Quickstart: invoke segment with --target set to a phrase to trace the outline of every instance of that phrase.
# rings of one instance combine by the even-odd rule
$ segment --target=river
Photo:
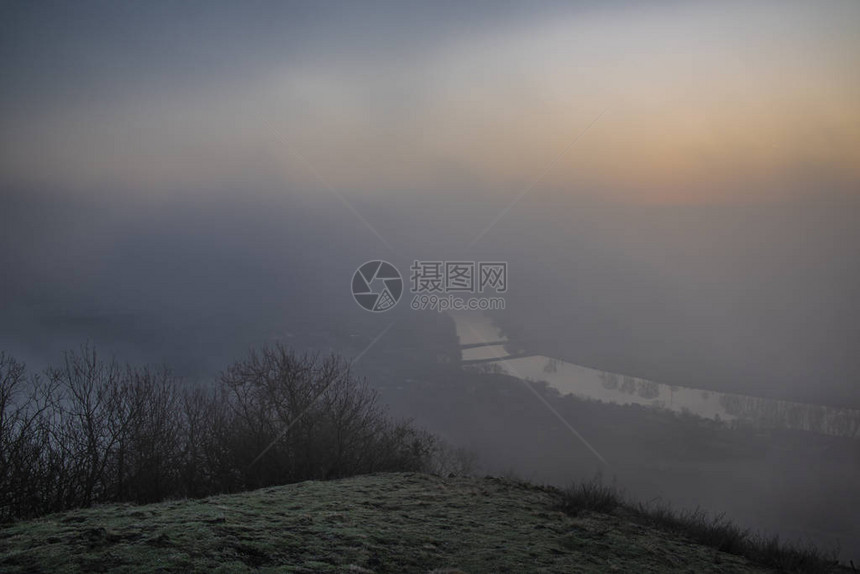
[[[860,438],[860,410],[839,408],[738,394],[717,392],[689,386],[669,385],[632,376],[597,370],[543,355],[510,356],[505,348],[506,337],[502,336],[490,317],[477,312],[452,312],[460,344],[464,365],[474,364],[495,365],[501,371],[518,378],[531,381],[543,381],[561,393],[621,405],[632,404],[690,414],[724,423],[729,427],[748,426],[765,429],[792,429],[834,436]]]

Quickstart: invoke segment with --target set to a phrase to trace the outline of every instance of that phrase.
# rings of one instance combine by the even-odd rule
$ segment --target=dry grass
[[[449,478],[413,473],[367,475],[335,481],[314,481],[196,500],[178,500],[142,506],[107,505],[57,514],[0,528],[0,571],[25,573],[138,572],[188,573],[239,572],[391,574],[422,573],[541,572],[545,574],[628,572],[767,573],[764,569],[739,556],[723,553],[615,513],[582,512],[575,518],[557,510],[558,490],[497,478]],[[585,489],[583,500],[594,508],[608,509],[603,489]]]
[[[576,484],[561,492],[557,508],[571,516],[578,516],[584,512],[610,513],[620,510],[638,523],[683,537],[721,552],[744,557],[757,564],[783,572],[818,574],[836,571],[839,567],[836,559],[838,548],[828,552],[808,543],[781,540],[778,536],[768,536],[740,527],[722,514],[712,514],[699,508],[692,510],[676,510],[665,504],[630,502],[616,486],[603,483],[599,476],[589,481]]]

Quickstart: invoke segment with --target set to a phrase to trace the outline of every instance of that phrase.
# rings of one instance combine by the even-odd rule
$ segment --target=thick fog
[[[860,504],[859,438],[760,428],[732,428],[643,408],[590,402],[545,386],[541,394],[493,368],[464,369],[455,323],[447,313],[412,310],[408,291],[390,312],[368,313],[352,297],[353,274],[363,262],[382,259],[397,267],[408,290],[414,261],[507,262],[505,308],[489,314],[513,354],[544,356],[598,371],[684,388],[843,409],[860,409],[860,116],[856,3],[699,3],[671,3],[352,3],[3,4],[0,15],[0,349],[40,371],[84,343],[130,363],[165,365],[187,382],[209,383],[250,349],[279,341],[298,351],[335,351],[350,360],[393,412],[474,453],[480,470],[561,484],[600,472],[638,496],[726,512],[741,524],[842,545],[842,559],[860,556],[860,518],[847,510]]]
[[[860,290],[860,230],[855,209],[812,205],[773,207],[616,207],[523,201],[471,248],[469,242],[505,206],[500,200],[357,201],[364,222],[334,196],[313,197],[284,190],[281,196],[243,191],[232,197],[193,202],[183,200],[126,205],[115,196],[83,199],[44,192],[7,192],[3,198],[3,345],[41,364],[65,349],[87,340],[110,346],[119,355],[166,363],[187,374],[213,373],[249,346],[265,343],[290,332],[300,343],[302,332],[290,325],[336,322],[338,313],[361,315],[349,292],[349,279],[359,263],[376,258],[388,259],[406,273],[413,259],[505,260],[509,263],[510,284],[506,314],[532,339],[567,348],[580,364],[669,383],[840,406],[860,407],[857,383],[860,319],[854,297]],[[365,223],[386,238],[387,247]]]

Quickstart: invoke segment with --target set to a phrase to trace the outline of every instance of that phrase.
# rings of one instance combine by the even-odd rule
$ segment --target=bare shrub
[[[338,356],[298,355],[283,346],[266,347],[229,366],[215,386],[185,387],[168,370],[122,366],[113,359],[102,359],[93,347],[87,345],[65,354],[61,366],[47,369],[45,378],[26,375],[24,365],[0,353],[0,520],[18,519],[103,502],[127,501],[145,503],[171,497],[202,496],[311,479],[328,479],[380,471],[427,471],[437,446],[432,436],[404,421],[393,420],[378,403],[377,393],[351,374],[348,364]]]
[[[420,470],[430,456],[430,438],[408,425],[390,420],[379,404],[376,392],[351,374],[348,363],[335,355],[321,357],[315,354],[297,355],[282,345],[251,352],[247,358],[233,364],[222,376],[222,388],[230,406],[233,444],[237,467],[245,469],[245,485],[254,487],[308,479],[328,479],[368,472],[391,470]]]

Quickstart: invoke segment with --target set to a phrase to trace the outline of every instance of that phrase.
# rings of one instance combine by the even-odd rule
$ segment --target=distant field
[[[743,559],[634,522],[618,511],[606,514],[584,511],[573,517],[558,510],[559,491],[496,478],[443,478],[419,473],[369,475],[329,482],[308,482],[198,500],[179,500],[144,506],[112,505],[57,514],[0,528],[0,572],[239,572],[255,570],[267,572],[429,572],[436,569],[467,572],[768,572]]]

